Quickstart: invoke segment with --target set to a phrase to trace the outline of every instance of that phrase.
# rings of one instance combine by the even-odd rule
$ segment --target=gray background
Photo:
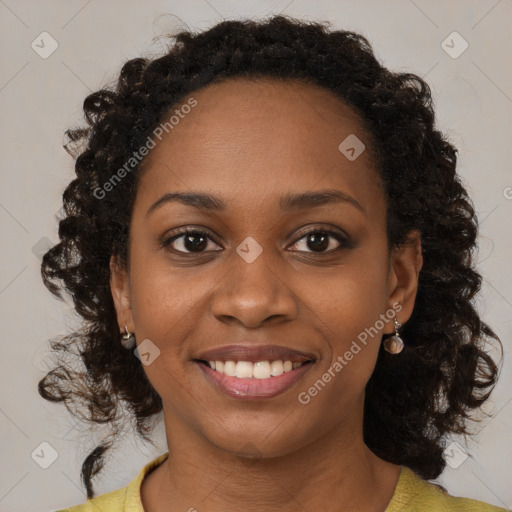
[[[484,500],[505,507],[512,507],[512,487],[509,482],[512,468],[512,374],[509,363],[512,335],[512,245],[510,235],[512,209],[511,140],[512,80],[510,63],[512,8],[511,0],[451,1],[436,0],[340,1],[317,0],[249,1],[210,0],[178,1],[26,1],[0,0],[0,35],[2,46],[0,101],[2,116],[0,141],[2,160],[0,206],[2,261],[0,268],[0,308],[2,335],[0,424],[2,435],[0,471],[0,512],[50,511],[86,501],[79,479],[80,463],[101,437],[75,422],[62,405],[48,403],[38,396],[36,384],[47,369],[49,338],[68,332],[77,322],[70,303],[60,303],[47,292],[40,279],[38,252],[57,240],[55,214],[60,208],[62,191],[73,175],[73,161],[61,147],[64,129],[81,121],[81,106],[85,96],[115,76],[126,59],[157,54],[163,46],[156,36],[183,27],[205,29],[223,18],[246,16],[258,18],[280,12],[308,19],[331,20],[333,27],[359,31],[368,37],[381,61],[393,70],[412,71],[427,79],[432,88],[438,112],[438,125],[460,149],[459,170],[473,197],[481,224],[478,265],[485,278],[478,306],[485,320],[493,326],[504,343],[505,355],[501,378],[488,409],[495,415],[476,426],[477,435],[466,445],[458,439],[449,465],[439,480],[453,494]],[[141,444],[130,432],[109,459],[96,488],[100,494],[127,485],[145,463],[167,450],[161,421],[155,432],[156,449]],[[453,59],[462,48],[463,40],[448,38],[450,56],[441,44],[455,30],[469,45],[465,52]],[[38,461],[48,462],[53,449],[59,457],[45,470],[30,455],[43,452]],[[47,31],[59,46],[48,58],[39,55],[50,49],[51,40],[40,33]],[[33,41],[40,46],[38,54],[31,46]]]

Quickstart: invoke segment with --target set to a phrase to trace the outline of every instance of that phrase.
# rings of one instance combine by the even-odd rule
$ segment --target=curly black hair
[[[115,81],[86,97],[83,107],[87,125],[68,130],[69,143],[65,147],[75,158],[76,177],[63,192],[63,209],[59,221],[59,242],[45,254],[42,263],[42,277],[47,288],[60,299],[62,288],[72,297],[76,311],[83,317],[83,329],[51,342],[56,366],[38,383],[39,394],[48,401],[63,402],[70,412],[84,421],[109,425],[110,432],[83,462],[81,476],[89,498],[95,497],[91,480],[103,467],[105,454],[118,437],[126,410],[138,435],[150,443],[151,419],[162,410],[162,400],[149,382],[139,360],[119,344],[119,328],[109,282],[111,255],[124,267],[127,263],[129,224],[143,160],[99,200],[99,191],[138,149],[169,112],[195,89],[234,77],[293,79],[318,85],[338,96],[358,113],[372,140],[372,150],[387,198],[387,235],[390,248],[404,244],[414,229],[421,233],[423,262],[414,310],[402,331],[407,346],[400,355],[390,355],[381,348],[374,371],[365,389],[364,440],[370,449],[385,460],[411,468],[425,479],[436,478],[444,469],[443,451],[448,434],[469,434],[468,421],[488,397],[498,379],[498,367],[489,354],[490,342],[500,338],[479,316],[474,302],[482,280],[474,265],[478,223],[472,203],[456,171],[457,150],[436,127],[430,87],[416,74],[391,72],[378,62],[366,37],[350,31],[332,30],[328,22],[307,22],[279,15],[263,20],[227,20],[199,33],[185,31],[169,36],[167,53],[153,58],[135,58],[125,63]],[[78,358],[86,368],[78,371],[60,358],[66,353]],[[77,406],[86,404],[86,413]]]

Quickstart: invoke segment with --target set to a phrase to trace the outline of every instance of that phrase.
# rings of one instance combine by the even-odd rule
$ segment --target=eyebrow
[[[280,197],[278,203],[282,211],[287,211],[308,209],[325,205],[339,203],[341,202],[351,204],[359,210],[366,216],[366,210],[355,198],[339,190],[327,189],[322,191],[288,194]],[[194,207],[200,210],[218,212],[227,210],[227,203],[219,197],[211,194],[204,193],[178,192],[165,194],[152,204],[146,213],[146,217],[167,203],[178,202],[184,205]]]

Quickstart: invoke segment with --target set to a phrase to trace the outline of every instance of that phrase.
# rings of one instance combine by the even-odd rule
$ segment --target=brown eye
[[[348,245],[347,240],[340,234],[336,232],[316,229],[307,233],[294,243],[292,247],[296,247],[299,252],[305,252],[318,253],[320,254],[333,252]]]
[[[207,252],[208,243],[209,241],[214,242],[206,232],[198,230],[186,230],[163,241],[163,247],[169,247],[174,251],[180,253],[198,253]]]

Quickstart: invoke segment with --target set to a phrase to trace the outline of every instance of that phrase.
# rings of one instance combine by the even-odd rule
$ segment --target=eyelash
[[[306,253],[318,257],[329,255],[346,248],[350,248],[351,246],[350,240],[340,233],[328,229],[318,228],[315,228],[302,232],[299,237],[290,245],[295,245],[304,238],[311,234],[325,234],[335,239],[340,245],[336,248],[328,251],[316,253],[313,251],[297,251],[295,252]],[[209,233],[198,228],[184,228],[169,238],[166,238],[161,244],[163,248],[169,249],[173,252],[180,255],[202,256],[208,252],[220,252],[218,251],[211,251],[193,252],[179,251],[172,248],[171,245],[174,241],[186,235],[191,234],[202,236],[216,243]]]

